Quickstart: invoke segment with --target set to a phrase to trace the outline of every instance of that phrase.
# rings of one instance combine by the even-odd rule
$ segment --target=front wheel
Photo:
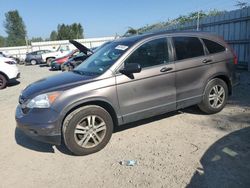
[[[219,112],[225,107],[228,96],[228,88],[227,84],[222,80],[217,78],[212,80],[211,80],[206,87],[204,96],[202,101],[198,106],[201,110],[202,111],[208,114],[213,114]]]
[[[62,129],[65,144],[68,149],[76,155],[87,155],[98,151],[102,149],[106,146],[110,139],[113,131],[113,121],[110,115],[106,110],[101,107],[93,105],[89,105],[91,106],[86,106],[78,109],[74,111],[66,117],[63,126],[63,131]]]
[[[7,84],[7,80],[5,76],[1,74],[0,75],[0,89],[4,89],[5,88]]]

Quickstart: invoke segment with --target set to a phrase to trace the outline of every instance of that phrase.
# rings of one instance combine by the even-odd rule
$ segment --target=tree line
[[[52,31],[49,38],[44,39],[41,37],[33,37],[30,39],[28,39],[27,34],[27,32],[25,24],[22,18],[17,10],[13,10],[6,13],[5,14],[5,20],[3,24],[7,37],[0,36],[0,47],[2,47],[9,46],[7,47],[16,46],[23,46],[31,43],[32,42],[52,41],[59,40],[81,39],[84,38],[84,30],[81,24],[79,23],[74,23],[69,25],[65,24],[58,24],[57,29],[57,30]]]

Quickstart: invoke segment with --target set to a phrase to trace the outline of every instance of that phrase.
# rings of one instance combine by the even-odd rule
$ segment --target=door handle
[[[172,70],[173,68],[168,67],[170,68],[164,67],[159,71],[162,72],[166,72]]]
[[[212,59],[205,59],[201,62],[203,63],[207,63],[212,62]]]

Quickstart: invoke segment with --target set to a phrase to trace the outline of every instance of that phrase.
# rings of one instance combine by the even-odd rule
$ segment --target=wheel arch
[[[55,60],[55,57],[53,56],[48,56],[50,57],[46,57],[46,61],[50,58],[54,58]]]
[[[104,100],[97,99],[95,100],[88,101],[78,102],[73,105],[72,105],[63,112],[62,117],[63,117],[60,123],[61,126],[61,128],[64,122],[64,121],[69,114],[78,109],[82,107],[90,105],[94,105],[99,106],[105,109],[110,115],[113,121],[114,125],[115,126],[119,124],[118,119],[117,113],[113,107],[110,103]]]
[[[0,71],[0,74],[4,76],[7,80],[8,82],[9,78],[4,72]]]
[[[210,77],[209,78],[206,82],[205,86],[204,84],[203,95],[206,89],[206,87],[210,81],[217,78],[223,80],[225,82],[228,87],[228,92],[229,96],[232,95],[232,85],[230,79],[228,75],[224,73],[220,73],[216,74]]]

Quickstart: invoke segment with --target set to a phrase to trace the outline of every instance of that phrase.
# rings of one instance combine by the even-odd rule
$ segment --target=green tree
[[[137,30],[131,27],[130,26],[126,32],[125,32],[124,36],[129,36],[137,34],[139,32]]]
[[[77,35],[77,39],[79,38],[81,38],[79,39],[84,38],[84,34],[83,36],[84,31],[82,26],[79,22],[78,25],[78,30]]]
[[[50,40],[52,41],[56,41],[58,39],[58,35],[56,31],[52,31],[50,35]]]
[[[245,1],[237,1],[235,5],[236,7],[241,9],[246,8],[248,7],[248,3]]]
[[[5,14],[6,19],[4,23],[5,30],[8,35],[8,36],[6,40],[6,45],[9,46],[18,46],[25,45],[26,43],[26,39],[25,39],[27,34],[25,25],[22,18],[19,14],[17,10],[13,10],[6,13]]]
[[[74,23],[70,25],[60,24],[58,25],[57,30],[57,40],[65,40],[76,39],[83,38],[83,28],[80,23],[76,24],[78,23]]]
[[[2,36],[0,36],[0,47],[4,47],[5,45],[5,38]]]

